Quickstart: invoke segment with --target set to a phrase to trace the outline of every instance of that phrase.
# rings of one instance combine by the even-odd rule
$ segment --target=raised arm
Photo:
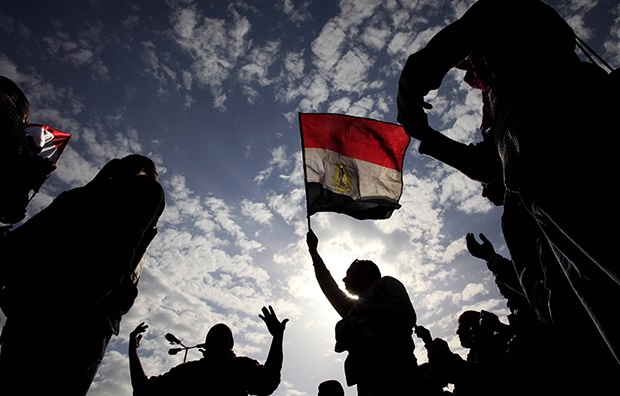
[[[269,307],[262,307],[262,315],[258,315],[265,323],[269,332],[273,337],[265,364],[261,368],[260,375],[254,376],[249,388],[246,390],[253,395],[271,395],[279,386],[281,379],[281,373],[283,361],[283,337],[288,319],[279,321],[273,308]]]
[[[318,239],[314,232],[311,229],[307,234],[307,243],[314,267],[317,280],[324,294],[342,318],[347,316],[350,310],[355,304],[355,300],[350,297],[343,291],[339,288],[318,252]]]
[[[518,275],[512,261],[496,253],[491,242],[481,232],[479,235],[482,243],[477,242],[473,233],[467,233],[466,238],[467,249],[472,256],[486,261],[488,269],[493,273],[497,287],[502,295],[511,302],[515,303],[517,299],[528,299],[524,292]]]
[[[137,351],[142,337],[141,333],[145,332],[148,327],[143,321],[130,333],[128,354],[129,358],[130,372],[131,383],[134,391],[134,395],[140,395],[143,391],[147,381],[147,377],[141,364]]]
[[[265,323],[269,332],[273,337],[267,359],[265,363],[265,368],[272,371],[277,371],[278,376],[282,367],[283,359],[283,337],[286,326],[289,319],[285,319],[280,322],[277,318],[276,313],[270,305],[269,307],[262,307],[262,311],[263,315],[258,315]]]
[[[429,330],[422,326],[416,326],[415,329],[415,333],[418,338],[422,339],[426,348],[430,348],[433,340],[431,334]]]

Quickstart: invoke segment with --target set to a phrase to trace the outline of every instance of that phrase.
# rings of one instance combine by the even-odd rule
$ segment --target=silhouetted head
[[[344,390],[342,386],[339,381],[335,380],[327,380],[318,385],[318,396],[344,396]]]
[[[232,331],[228,326],[222,323],[218,323],[211,328],[207,334],[204,345],[205,349],[207,353],[227,353],[232,352],[234,345],[234,340]]]
[[[367,260],[355,260],[349,267],[343,280],[346,290],[352,295],[358,296],[374,284],[378,280],[381,278],[381,273],[378,267],[374,262]]]
[[[475,341],[477,345],[479,341],[484,342],[491,337],[492,337],[496,330],[500,327],[501,323],[499,317],[494,313],[483,310],[481,310],[480,314],[479,325],[479,329],[476,333],[474,341]]]
[[[131,154],[121,159],[119,165],[119,174],[138,175],[144,175],[158,181],[159,177],[154,162],[149,158],[142,155],[136,154]]]
[[[461,346],[465,348],[471,348],[473,344],[474,335],[479,325],[480,316],[480,312],[471,310],[463,312],[459,317],[458,322],[458,327],[456,333],[458,335]]]
[[[29,120],[29,116],[30,112],[29,103],[27,98],[21,89],[12,81],[4,76],[0,76],[0,92],[4,93],[9,97],[16,107],[21,120],[25,125]]]
[[[155,165],[151,159],[142,155],[136,154],[132,154],[120,159],[114,159],[108,162],[95,177],[94,181],[99,182],[117,180],[127,177],[146,176],[158,182],[159,178]]]

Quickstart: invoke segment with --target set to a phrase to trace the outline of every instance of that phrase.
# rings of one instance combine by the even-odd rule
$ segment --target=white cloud
[[[490,202],[481,196],[481,189],[480,184],[471,180],[458,171],[449,168],[448,172],[441,180],[441,189],[439,196],[441,206],[448,207],[456,204],[458,209],[466,213],[485,213],[492,209]]]
[[[618,4],[614,10],[615,19],[615,23],[611,26],[608,38],[603,45],[611,58],[608,62],[617,68],[620,64],[620,4]]]
[[[272,156],[267,167],[259,172],[254,180],[257,184],[261,184],[265,179],[269,178],[274,168],[275,167],[282,168],[286,167],[289,163],[286,153],[286,146],[280,146],[275,148],[271,152]]]
[[[257,203],[252,202],[248,200],[244,200],[241,202],[242,208],[242,213],[247,216],[251,218],[255,221],[261,224],[269,224],[271,219],[273,218],[273,215],[269,209],[267,209],[266,204],[261,202]]]
[[[344,97],[337,100],[331,102],[330,106],[327,111],[329,113],[352,114],[347,112],[350,107],[351,103],[351,99],[347,97]]]
[[[220,19],[203,17],[195,5],[184,6],[176,5],[173,9],[170,18],[174,33],[176,34],[175,41],[185,52],[191,60],[191,70],[195,81],[209,88],[214,98],[214,107],[222,111],[226,110],[225,102],[228,96],[221,90],[224,82],[228,80],[235,66],[235,62],[246,52],[250,44],[247,37],[250,27],[248,20],[230,7],[229,12],[232,20],[230,22]]]
[[[294,189],[286,194],[282,194],[272,193],[267,196],[269,207],[278,214],[290,225],[297,219],[303,219],[303,209],[299,205],[306,192],[301,189]]]
[[[467,301],[469,301],[474,297],[481,294],[488,294],[488,292],[485,287],[485,285],[478,283],[469,283],[462,292],[462,300]]]
[[[444,27],[442,26],[434,26],[420,32],[416,33],[412,31],[402,32],[396,33],[388,45],[388,52],[390,55],[397,56],[404,58],[416,52],[425,46],[432,37]]]
[[[305,62],[303,58],[304,51],[303,50],[299,52],[289,52],[285,55],[284,64],[285,72],[286,70],[285,76],[293,81],[303,77],[304,72]]]
[[[239,74],[241,81],[248,84],[255,82],[262,86],[270,85],[272,81],[269,77],[269,67],[277,60],[280,46],[280,40],[271,40],[263,46],[259,48],[254,48],[247,57],[250,62],[241,68]]]
[[[367,54],[356,48],[353,48],[344,55],[337,63],[334,68],[332,83],[335,90],[347,92],[355,92],[360,93],[364,91],[368,85],[367,81],[367,74],[369,69],[372,65],[372,61]]]
[[[122,24],[123,28],[127,29],[131,29],[135,27],[139,24],[140,20],[139,16],[133,15],[132,15],[123,20],[121,24]]]
[[[242,230],[242,227],[237,224],[232,217],[230,209],[222,199],[210,197],[211,198],[206,198],[205,202],[213,215],[214,220],[229,234],[235,238],[235,244],[241,248],[244,254],[263,250],[264,248],[261,244],[255,241],[249,240]]]
[[[308,10],[311,2],[306,0],[299,1],[289,0],[284,0],[282,6],[283,11],[292,22],[298,23],[312,19],[312,16]]]
[[[329,21],[323,28],[320,35],[312,44],[312,51],[316,58],[315,63],[319,70],[328,70],[332,68],[340,58],[341,55],[340,50],[341,44],[345,41],[346,35],[342,28],[334,21]]]
[[[391,31],[386,27],[379,28],[372,26],[370,26],[365,29],[363,35],[362,33],[361,40],[369,47],[377,51],[383,49],[386,44],[387,40],[391,36]]]

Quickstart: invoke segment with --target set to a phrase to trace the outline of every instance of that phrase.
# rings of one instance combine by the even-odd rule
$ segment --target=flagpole
[[[301,117],[302,113],[298,111],[298,120],[300,128],[301,145],[302,151],[302,160],[304,172],[304,183],[306,186],[305,193],[306,191],[306,214],[308,226],[308,231],[311,231],[311,226],[310,215],[308,212],[309,205],[307,189],[307,176],[305,164],[306,163],[305,156],[305,150],[303,136],[303,130],[301,121]]]

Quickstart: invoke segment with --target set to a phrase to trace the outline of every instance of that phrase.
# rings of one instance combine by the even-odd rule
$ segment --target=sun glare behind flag
[[[401,206],[398,202],[402,193],[402,169],[404,157],[410,140],[403,127],[398,125],[365,118],[336,114],[316,114],[300,113],[299,118],[303,152],[308,216],[323,211],[342,213],[358,219],[388,219],[393,211]]]

